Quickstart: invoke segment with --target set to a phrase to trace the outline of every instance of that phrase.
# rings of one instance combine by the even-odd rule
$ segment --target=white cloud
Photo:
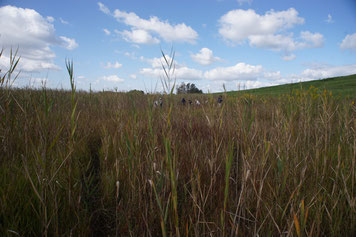
[[[265,79],[274,80],[272,81],[278,80],[282,78],[282,76],[280,72],[281,71],[278,71],[274,72],[265,72],[264,71],[263,76]]]
[[[288,54],[283,56],[282,55],[282,59],[285,61],[291,61],[295,59],[296,57],[296,55],[294,54]]]
[[[177,79],[180,80],[198,80],[203,79],[203,73],[202,71],[184,66],[185,67],[181,67],[177,68],[175,74]]]
[[[278,51],[290,52],[292,51],[299,50],[307,48],[319,48],[323,46],[324,40],[323,36],[319,33],[312,33],[308,31],[300,32],[300,39],[302,40],[297,41],[293,39],[293,35],[291,32],[289,35],[275,34],[277,35],[272,34],[266,35],[253,35],[248,37],[250,42],[250,46],[253,46],[259,48],[265,48]]]
[[[160,41],[156,38],[152,37],[148,32],[144,30],[138,29],[139,30],[134,30],[130,31],[124,30],[123,32],[119,32],[120,35],[128,42],[130,42],[140,44],[158,44]]]
[[[261,74],[263,70],[261,65],[256,66],[243,63],[239,63],[235,65],[230,67],[218,67],[205,72],[204,77],[209,80],[223,80],[227,81],[240,80],[256,80]]]
[[[153,34],[157,35],[167,42],[186,42],[193,43],[197,40],[198,36],[197,32],[193,30],[190,26],[188,26],[184,23],[173,25],[167,21],[161,21],[157,16],[151,16],[148,20],[139,17],[133,12],[127,12],[116,9],[112,15],[118,22],[121,22],[130,27],[132,32],[126,31],[124,35],[127,40],[136,39],[132,34],[144,34],[147,36],[149,35],[153,40],[157,42],[157,38],[151,36]],[[99,2],[99,9],[106,14],[111,15],[110,10],[106,6]],[[142,40],[138,40],[134,43],[145,43],[148,41]]]
[[[175,69],[174,75],[177,80],[186,80],[190,81],[203,79],[203,72],[199,70],[184,66]],[[139,73],[152,78],[165,78],[165,77],[163,69],[159,68],[142,68]]]
[[[152,68],[162,68],[162,64],[165,65],[165,58],[164,60],[163,56],[159,58],[155,57],[156,58],[146,58],[142,56],[140,56],[140,60],[144,62],[146,62],[151,65]],[[169,55],[165,55],[168,62],[170,62],[172,60],[170,56]],[[174,61],[176,67],[180,67],[180,63],[179,65],[177,61]]]
[[[146,62],[150,64],[152,68],[143,68],[140,70],[140,74],[146,75],[146,76],[154,78],[158,78],[165,77],[165,74],[162,68],[162,64],[165,65],[165,62],[163,57],[159,58],[145,59],[147,58],[141,57],[141,60]],[[198,80],[203,79],[203,72],[199,70],[191,68],[188,67],[180,64],[176,61],[175,62],[175,70],[173,75],[174,75],[177,80]],[[167,55],[166,57],[169,62],[170,62],[171,58]]]
[[[163,57],[159,58],[147,59],[147,60],[142,57],[141,56],[141,60],[145,60],[149,63],[150,63],[153,68],[161,68],[162,66],[163,61],[164,63],[164,59]],[[169,61],[173,60],[168,56],[166,56],[167,60]],[[177,65],[177,62],[176,63]]]
[[[137,75],[135,74],[130,74],[129,77],[133,79],[137,79]]]
[[[252,0],[237,0],[237,1],[240,6],[246,3],[249,5],[252,5],[250,4],[254,1]]]
[[[47,16],[46,18],[48,22],[53,23],[54,22],[54,18],[51,16]]]
[[[157,79],[161,77],[162,75],[163,77],[163,70],[158,68],[143,68],[140,70],[140,74],[142,74],[149,77],[153,78],[157,78]]]
[[[72,50],[78,47],[78,45],[75,40],[75,39],[68,38],[63,36],[58,37],[61,39],[63,43],[62,42],[63,47],[67,48],[68,50]]]
[[[279,51],[282,50],[287,51],[291,51],[295,50],[297,46],[292,37],[292,34],[288,35],[283,35],[279,34],[275,35],[273,34],[270,34],[266,35],[253,35],[249,36],[249,42],[250,46],[251,46],[259,48],[267,48],[273,50]]]
[[[212,64],[213,62],[221,60],[219,57],[214,57],[213,54],[212,50],[211,50],[207,48],[202,48],[199,53],[195,54],[192,54],[191,57],[194,61],[200,64],[205,66],[208,65]]]
[[[258,88],[272,86],[277,84],[269,82],[263,81],[253,81],[249,80],[242,83],[242,85],[239,85],[244,89],[253,89]]]
[[[63,24],[69,24],[69,22],[64,20],[61,18],[59,18],[60,22]]]
[[[226,40],[233,43],[241,44],[247,41],[251,47],[263,48],[278,51],[290,52],[307,48],[311,48],[322,47],[324,42],[323,34],[317,33],[313,33],[306,31],[301,32],[299,39],[295,39],[293,33],[286,31],[289,29],[304,23],[304,19],[298,16],[298,12],[293,8],[283,11],[276,11],[272,10],[267,12],[263,15],[259,15],[252,9],[247,10],[239,9],[230,11],[221,17],[219,21],[220,25],[219,32],[222,37]]]
[[[304,41],[299,43],[299,48],[318,48],[323,47],[324,42],[324,38],[322,34],[318,33],[312,33],[308,31],[304,31],[300,33],[300,37]]]
[[[304,81],[311,80],[322,79],[332,77],[349,75],[354,74],[356,74],[356,64],[351,65],[334,66],[330,65],[322,65],[318,67],[313,68],[304,70],[301,74],[300,76],[300,80]]]
[[[194,80],[202,80],[206,79],[212,81],[226,82],[237,81],[245,81],[250,80],[252,81],[258,79],[276,80],[281,78],[280,72],[271,72],[265,71],[261,65],[251,65],[244,63],[237,63],[236,65],[228,67],[217,67],[210,70],[204,71],[182,65],[175,61],[176,67],[174,74],[177,80],[193,81]],[[147,59],[142,57],[141,60],[147,62],[152,66],[149,68],[142,68],[139,73],[152,78],[157,78],[166,77],[162,68],[162,63],[164,63],[163,57],[159,58],[155,58]],[[168,61],[171,60],[167,55]]]
[[[103,76],[98,79],[101,80],[112,82],[124,82],[124,79],[120,78],[116,75],[111,75],[107,76]]]
[[[139,59],[142,61],[147,63],[151,65],[152,68],[162,68],[162,63],[165,63],[163,56],[159,58],[158,57],[152,58],[145,58],[144,56],[140,56]],[[170,56],[169,55],[165,55],[167,60],[170,61],[172,60]],[[179,67],[180,66],[177,61],[174,61],[175,65]]]
[[[334,19],[333,21],[332,16],[331,14],[328,14],[328,19],[325,21],[328,23],[334,23]]]
[[[345,37],[340,45],[340,48],[346,50],[354,50],[355,52],[356,48],[356,33],[350,35],[349,34]]]
[[[68,49],[72,49],[78,46],[74,39],[71,39],[63,36],[59,37],[56,36],[54,26],[49,22],[47,18],[42,17],[39,13],[32,9],[27,9],[10,6],[5,6],[0,8],[0,25],[1,33],[0,42],[1,46],[8,49],[12,48],[15,49],[19,46],[19,51],[18,55],[21,57],[18,68],[24,71],[39,71],[45,69],[59,69],[59,67],[54,64],[55,53],[51,49],[52,46],[62,46]],[[8,60],[9,54],[9,50],[4,52],[2,60]]]
[[[233,66],[225,67],[218,67],[205,71],[203,71],[181,65],[178,62],[176,66],[175,76],[177,80],[189,81],[200,80],[204,83],[203,89],[205,90],[216,91],[216,87],[220,88],[222,83],[223,83],[230,88],[237,86],[241,89],[245,89],[262,87],[301,81],[306,81],[345,75],[356,74],[356,65],[351,65],[335,66],[323,64],[315,64],[298,74],[290,74],[286,76],[283,76],[280,71],[269,71],[265,69],[260,65],[252,65],[241,62]],[[164,77],[164,71],[161,69],[160,58],[144,59],[141,59],[149,63],[153,67],[149,68],[143,68],[139,71],[142,75],[158,79]],[[286,56],[291,58],[294,56],[292,55]],[[203,80],[209,80],[207,82]]]
[[[290,8],[289,10],[276,12],[272,10],[268,12],[264,15],[258,15],[255,11],[251,9],[247,10],[239,9],[230,11],[221,17],[219,21],[220,25],[219,33],[226,39],[236,43],[240,43],[245,40],[252,35],[264,35],[273,34],[282,30],[291,28],[295,25],[304,23],[304,19],[298,16],[298,12],[294,8]]]
[[[98,2],[98,4],[100,11],[101,11],[106,14],[108,15],[111,14],[109,9],[103,4],[100,2]]]
[[[121,65],[120,63],[116,61],[115,63],[107,62],[108,63],[104,66],[107,70],[108,69],[112,68],[117,69],[122,67],[122,63]]]
[[[104,28],[103,30],[106,35],[110,35],[111,33],[108,29]]]

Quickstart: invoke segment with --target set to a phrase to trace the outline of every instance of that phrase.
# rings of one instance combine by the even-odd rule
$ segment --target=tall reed
[[[0,235],[68,236],[93,235],[118,236],[135,236],[139,235],[156,236],[242,236],[259,235],[318,236],[331,235],[352,236],[356,231],[355,199],[356,121],[356,111],[355,98],[338,98],[323,90],[312,88],[294,91],[289,94],[277,97],[264,97],[242,94],[235,98],[224,95],[223,106],[218,106],[215,95],[186,95],[190,98],[204,101],[201,106],[181,106],[179,96],[163,97],[165,103],[156,109],[152,103],[159,95],[147,95],[110,92],[85,92],[76,90],[75,85],[73,63],[67,60],[66,64],[71,85],[71,91],[55,90],[46,88],[36,89],[0,88],[0,116]]]

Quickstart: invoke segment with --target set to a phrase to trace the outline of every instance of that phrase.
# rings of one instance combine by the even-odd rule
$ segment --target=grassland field
[[[267,87],[262,88],[228,92],[228,95],[234,96],[244,94],[249,94],[269,96],[276,96],[286,94],[290,94],[294,91],[299,89],[300,90],[307,90],[311,87],[318,88],[320,91],[325,89],[332,93],[335,96],[346,96],[355,97],[356,93],[356,74],[353,75],[338,77],[329,78],[317,80],[302,82],[293,83],[275,86]]]
[[[224,93],[222,107],[216,103],[217,95],[183,95],[187,98],[204,101],[201,106],[180,105],[181,95],[143,95],[138,93],[90,92],[76,91],[74,79],[70,79],[72,91],[46,89],[19,89],[2,86],[0,95],[0,236],[7,236],[353,236],[356,232],[356,190],[355,186],[356,140],[356,96],[350,92],[356,81],[355,76],[315,82],[311,88],[307,81],[302,88],[297,84],[242,92]],[[153,106],[153,102],[162,96],[164,102],[162,108]],[[328,88],[333,82],[337,90]]]

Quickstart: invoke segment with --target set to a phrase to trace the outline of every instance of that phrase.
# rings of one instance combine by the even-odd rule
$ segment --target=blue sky
[[[152,92],[163,91],[160,79],[163,75],[161,64],[161,48],[168,54],[172,46],[176,54],[175,58],[177,83],[186,82],[194,83],[205,92],[213,92],[222,91],[224,83],[227,90],[233,90],[281,84],[356,73],[356,0],[301,0],[297,1],[285,0],[189,0],[140,0],[97,1],[87,0],[64,1],[40,0],[0,0],[0,46],[5,49],[4,54],[0,59],[0,68],[6,71],[10,49],[19,47],[21,73],[15,85],[39,87],[45,82],[47,87],[56,88],[69,88],[69,82],[65,67],[65,58],[73,59],[77,88],[87,90],[114,90],[125,91],[136,89]]]

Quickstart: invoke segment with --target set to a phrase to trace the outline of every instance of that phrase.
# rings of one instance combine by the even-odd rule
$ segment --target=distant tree
[[[186,84],[184,82],[180,84],[181,85],[177,87],[177,94],[186,94],[199,93],[203,93],[202,90],[198,89],[194,83],[190,83]]]
[[[182,83],[176,88],[177,94],[186,94],[187,92],[185,83],[184,82]]]
[[[140,90],[135,90],[137,89],[133,90],[130,90],[129,93],[140,94],[144,94],[144,91]]]

